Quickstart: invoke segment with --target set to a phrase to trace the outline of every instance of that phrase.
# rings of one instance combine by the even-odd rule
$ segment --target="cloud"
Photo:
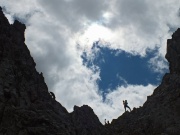
[[[162,73],[163,73],[168,70],[168,66],[167,61],[164,61],[164,59],[157,55],[157,56],[154,57],[149,60],[149,67],[153,72]]]
[[[103,45],[111,49],[119,49],[134,55],[146,56],[146,50],[152,50],[157,47],[159,48],[158,57],[155,57],[150,60],[150,66],[152,66],[154,71],[161,72],[162,70],[155,64],[163,65],[163,70],[165,67],[162,61],[163,61],[166,50],[166,41],[172,33],[172,28],[175,29],[179,26],[180,22],[179,13],[179,0],[150,1],[146,0],[142,1],[126,0],[114,0],[106,2],[103,0],[60,0],[62,1],[55,0],[51,1],[45,0],[20,0],[16,1],[12,0],[1,0],[0,4],[3,8],[5,14],[12,23],[14,19],[18,19],[22,22],[26,24],[27,27],[25,35],[26,39],[26,43],[36,63],[38,71],[44,74],[46,83],[48,84],[49,90],[54,91],[58,100],[70,111],[72,111],[73,106],[87,104],[91,106],[98,115],[101,121],[105,118],[110,120],[113,118],[117,118],[123,112],[122,99],[128,99],[130,107],[138,107],[144,103],[147,95],[151,94],[155,86],[150,84],[146,86],[139,85],[133,85],[121,86],[106,95],[106,101],[103,102],[102,96],[98,89],[97,80],[100,79],[99,75],[101,71],[100,69],[95,72],[89,69],[84,65],[81,56],[84,51],[91,54],[91,48],[94,41],[100,40]]]
[[[81,0],[75,1],[77,0],[72,0],[68,1],[64,0],[58,1],[60,0],[49,1],[39,0],[38,3],[40,4],[47,14],[52,15],[50,16],[57,19],[55,20],[57,20],[66,25],[73,31],[79,31],[79,30],[84,28],[86,24],[99,20],[101,17],[101,16],[108,6],[108,3],[103,0],[97,0],[99,1],[93,0]]]
[[[106,95],[106,99],[105,102],[90,103],[90,105],[94,108],[98,108],[100,109],[95,109],[96,115],[97,113],[101,120],[102,123],[104,119],[111,120],[118,117],[123,113],[124,113],[124,109],[122,101],[125,100],[127,100],[132,110],[134,107],[139,108],[137,107],[142,106],[142,102],[143,103],[147,100],[147,96],[152,94],[153,90],[157,86],[150,85],[150,84],[146,86],[140,85],[133,85],[121,86],[112,92],[111,92]]]
[[[36,2],[36,1],[27,0],[23,1],[25,0],[20,0],[17,2],[16,2],[12,0],[7,1],[3,0],[1,0],[0,3],[1,7],[2,7],[4,12],[8,15],[9,15],[14,19],[12,20],[17,19],[21,21],[21,22],[26,23],[30,17],[34,15],[37,12],[41,12],[41,10],[38,6]]]
[[[138,1],[130,0],[113,0],[113,2],[111,2],[111,10],[108,12],[111,12],[111,19],[104,26],[113,30],[114,35],[118,35],[118,39],[114,37],[112,40],[114,43],[113,48],[120,48],[136,55],[139,54],[143,56],[147,55],[146,54],[146,50],[147,48],[152,49],[156,47],[159,47],[163,49],[160,53],[160,55],[164,55],[165,53],[165,47],[166,43],[166,39],[169,38],[173,31],[169,32],[171,28],[176,29],[178,28],[180,23],[180,19],[178,15],[179,9],[179,5],[176,3],[180,3],[176,0],[172,0],[159,1],[151,0],[153,1],[143,0],[145,1],[137,0]]]

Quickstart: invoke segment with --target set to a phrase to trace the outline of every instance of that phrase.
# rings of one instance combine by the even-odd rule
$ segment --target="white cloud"
[[[177,0],[150,1],[146,0],[142,1],[126,0],[114,0],[106,2],[103,0],[60,0],[62,1],[55,0],[51,1],[45,0],[20,0],[16,1],[12,0],[1,0],[0,5],[4,7],[4,11],[12,23],[14,17],[25,23],[27,27],[26,32],[26,43],[31,52],[31,53],[37,64],[38,71],[43,72],[46,81],[50,90],[54,91],[58,100],[70,111],[72,111],[73,105],[89,104],[99,116],[102,122],[104,118],[109,119],[109,120],[118,116],[123,112],[122,100],[127,99],[131,107],[142,105],[146,99],[147,95],[151,94],[155,86],[150,85],[146,86],[138,86],[128,85],[119,87],[108,94],[106,102],[102,102],[102,97],[98,90],[98,87],[96,81],[99,77],[100,69],[94,72],[83,65],[81,55],[83,51],[89,52],[90,56],[93,42],[101,39],[102,45],[106,46],[112,49],[121,49],[133,54],[136,55],[146,56],[146,49],[153,49],[156,47],[160,47],[156,57],[151,59],[150,63],[154,70],[160,72],[162,71],[159,66],[166,68],[162,61],[166,51],[166,41],[172,33],[171,28],[176,29],[180,24],[180,19],[178,15],[180,2]],[[158,63],[158,66],[154,66]]]
[[[143,105],[141,104],[144,103],[146,100],[148,95],[151,95],[156,86],[150,85],[150,84],[146,86],[140,85],[133,85],[121,86],[112,92],[108,93],[106,96],[106,101],[104,102],[88,103],[94,108],[100,108],[94,110],[98,115],[101,119],[102,123],[105,118],[110,121],[114,118],[116,118],[119,117],[123,112],[124,114],[124,109],[122,101],[125,100],[127,100],[132,110],[135,106],[136,108]]]
[[[118,74],[116,75],[120,82],[121,80],[122,82],[125,86],[128,85],[128,81],[122,77]]]
[[[158,73],[162,73],[163,75],[164,71],[167,71],[168,69],[167,61],[164,61],[164,59],[157,55],[157,56],[154,57],[149,60],[149,68],[153,71]]]
[[[32,16],[37,12],[41,12],[41,10],[38,6],[36,2],[37,1],[25,0],[20,0],[17,2],[13,1],[15,0],[11,0],[5,1],[6,0],[1,0],[0,3],[0,5],[3,9],[5,13],[10,15],[14,17],[15,18],[19,19],[24,22],[24,23],[28,21],[28,19]]]

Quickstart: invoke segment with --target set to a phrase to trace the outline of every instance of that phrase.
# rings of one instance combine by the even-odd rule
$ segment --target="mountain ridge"
[[[42,73],[38,73],[35,68],[36,64],[31,56],[29,51],[25,43],[24,33],[26,28],[25,25],[16,20],[14,24],[10,25],[7,19],[4,15],[1,8],[0,10],[0,74],[0,134],[7,135],[63,135],[61,134],[70,135],[82,135],[86,134],[88,135],[92,134],[96,135],[101,134],[103,127],[98,118],[89,106],[75,107],[75,110],[71,114],[67,112],[67,110],[51,96],[45,83],[44,78]],[[87,112],[91,117],[91,119],[85,118],[79,115],[79,112]],[[91,123],[87,127],[83,124],[86,120]],[[79,125],[75,125],[78,121]]]
[[[38,73],[35,68],[36,64],[30,54],[30,52],[24,42],[25,41],[24,34],[26,27],[25,25],[16,20],[13,24],[9,24],[0,7],[0,135],[179,135],[180,133],[180,65],[180,28],[172,35],[172,39],[168,39],[167,44],[167,52],[166,57],[169,63],[170,73],[166,73],[160,85],[156,88],[151,96],[148,96],[147,100],[141,108],[135,108],[130,112],[126,112],[121,116],[113,120],[112,123],[104,126],[99,120],[93,109],[86,105],[81,106],[83,107],[74,106],[74,111],[70,113],[58,102],[50,95],[42,73]]]

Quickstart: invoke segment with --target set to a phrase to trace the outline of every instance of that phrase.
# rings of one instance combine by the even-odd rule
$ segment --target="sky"
[[[74,105],[81,106],[84,104],[91,106],[103,124],[104,119],[110,120],[115,119],[124,113],[124,109],[121,101],[127,99],[131,108],[142,106],[146,100],[148,95],[152,94],[154,89],[160,84],[163,76],[168,70],[168,64],[164,57],[166,53],[166,41],[171,38],[172,33],[180,26],[180,0],[165,0],[161,1],[153,0],[112,0],[110,1],[102,0],[20,0],[16,1],[12,0],[0,0],[0,5],[3,9],[3,11],[11,24],[16,20],[18,20],[26,25],[25,38],[25,42],[29,49],[36,63],[36,67],[38,71],[43,73],[46,82],[50,91],[54,92],[58,101],[71,113]]]

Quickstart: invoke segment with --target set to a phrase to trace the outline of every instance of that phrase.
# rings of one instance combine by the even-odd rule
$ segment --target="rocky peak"
[[[178,28],[172,36],[172,39],[168,39],[167,42],[167,50],[166,59],[168,60],[169,64],[170,73],[173,73],[180,74],[180,37],[179,39],[180,35],[180,27],[179,30]]]
[[[87,105],[84,105],[80,107],[76,106],[74,106],[74,110],[71,114],[72,120],[74,124],[76,131],[77,134],[78,132],[78,135],[107,135],[109,132],[100,122],[96,114],[94,113],[92,108]]]
[[[72,113],[72,117],[75,124],[76,122],[76,125],[81,125],[82,127],[80,128],[84,128],[84,124],[88,127],[94,128],[102,126],[102,125],[99,120],[96,114],[94,113],[92,108],[87,105],[83,105],[82,107],[74,106],[74,111]]]
[[[88,135],[92,134],[95,135],[100,135],[103,127],[99,120],[91,108],[87,106],[79,107],[74,107],[75,111],[71,114],[59,103],[50,94],[47,86],[44,81],[43,73],[38,73],[35,68],[36,65],[24,41],[25,41],[24,34],[26,27],[25,25],[18,21],[15,21],[14,24],[10,25],[7,19],[4,15],[0,7],[0,135]]]
[[[2,26],[7,25],[9,24],[8,20],[4,15],[2,11],[2,8],[0,6],[0,19],[1,17],[0,23],[1,25],[0,26],[4,25]]]
[[[25,30],[26,28],[25,24],[23,24],[17,20],[15,20],[13,25],[14,27],[15,28],[24,35]]]

